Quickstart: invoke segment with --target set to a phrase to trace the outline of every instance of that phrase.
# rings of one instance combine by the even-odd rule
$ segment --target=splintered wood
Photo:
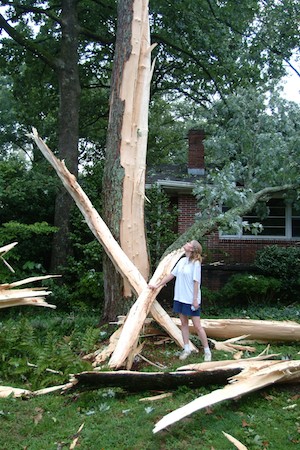
[[[274,383],[300,382],[300,361],[264,361],[246,366],[241,373],[232,377],[227,385],[222,389],[218,389],[208,394],[196,399],[180,408],[173,411],[162,418],[154,427],[153,432],[156,433],[199,410],[225,400],[231,399],[263,388]]]
[[[49,275],[47,276],[32,277],[15,282],[11,283],[0,284],[0,309],[9,307],[30,305],[33,306],[41,306],[55,309],[57,306],[47,303],[44,298],[52,293],[49,291],[45,288],[29,288],[15,289],[20,286],[34,282],[51,278],[58,276],[56,275]],[[10,265],[4,260],[3,255],[5,254],[17,244],[16,242],[0,248],[0,256],[2,260],[8,267],[12,269]]]

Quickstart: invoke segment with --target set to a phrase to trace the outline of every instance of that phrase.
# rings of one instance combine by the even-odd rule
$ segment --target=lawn
[[[9,398],[0,400],[0,449],[44,450],[70,448],[81,425],[76,448],[85,450],[140,449],[177,449],[231,450],[236,447],[224,436],[223,431],[230,434],[243,443],[249,450],[264,449],[284,450],[300,448],[300,384],[289,385],[275,385],[230,401],[223,402],[195,413],[160,432],[153,434],[153,427],[164,415],[185,404],[222,386],[210,386],[193,389],[183,386],[171,392],[171,396],[158,400],[141,402],[143,398],[156,395],[162,392],[144,392],[132,393],[109,387],[92,391],[68,391],[64,394],[54,393],[32,398]],[[62,384],[68,381],[70,373],[91,369],[90,363],[82,360],[83,355],[106,343],[112,330],[108,327],[97,328],[97,314],[86,314],[79,311],[68,314],[55,311],[32,310],[18,310],[3,314],[0,326],[1,366],[1,384],[33,390],[48,386]],[[178,359],[178,349],[174,343],[168,342],[157,345],[158,338],[144,338],[145,343],[143,355],[152,362],[164,364],[166,371],[173,371],[182,364]],[[269,353],[280,353],[279,359],[299,359],[299,343],[271,344]],[[263,310],[247,311],[247,316],[255,319],[262,315],[278,320],[287,318],[294,313],[286,308],[279,312],[278,308]],[[135,370],[154,371],[160,370],[141,360],[135,363]],[[213,355],[214,360],[231,359],[231,354],[214,350]],[[198,362],[203,358],[195,354],[188,359],[188,363]],[[258,343],[254,356],[258,354],[267,346]],[[58,371],[57,375],[46,370],[50,369]],[[239,313],[231,310],[231,317]]]

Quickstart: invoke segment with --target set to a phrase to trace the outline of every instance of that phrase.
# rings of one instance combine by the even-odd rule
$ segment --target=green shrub
[[[256,268],[260,270],[263,275],[274,277],[282,282],[281,298],[287,300],[298,299],[300,288],[300,247],[280,247],[275,245],[271,245],[257,252],[256,258],[254,263]]]
[[[233,275],[228,282],[218,293],[218,299],[222,304],[224,306],[229,306],[241,305],[239,306],[258,305],[263,306],[270,305],[278,301],[281,287],[281,282],[277,279],[260,275],[245,274],[245,275]]]
[[[3,263],[0,264],[0,278],[6,282],[16,281],[17,279],[24,278],[28,276],[42,275],[46,273],[49,268],[50,260],[52,238],[54,233],[57,229],[45,222],[40,222],[32,224],[26,224],[13,221],[3,224],[0,228],[0,247],[13,242],[19,243],[5,255],[5,259],[15,270],[14,276]]]

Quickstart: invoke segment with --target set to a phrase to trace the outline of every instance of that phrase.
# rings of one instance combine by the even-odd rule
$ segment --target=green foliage
[[[300,247],[295,246],[287,247],[282,247],[275,245],[270,245],[258,251],[254,263],[257,268],[265,275],[274,277],[282,282],[282,297],[289,300],[298,299],[300,290]]]
[[[5,258],[16,272],[13,276],[2,262],[0,266],[0,275],[2,279],[6,281],[19,279],[29,276],[44,274],[49,268],[51,247],[52,238],[56,228],[45,222],[31,224],[29,225],[12,221],[4,224],[0,228],[0,240],[1,246],[14,242],[19,242],[5,257]]]
[[[146,226],[148,243],[151,257],[151,261],[152,267],[156,267],[163,253],[174,240],[177,235],[175,228],[177,222],[178,212],[176,206],[172,206],[169,198],[157,184],[148,189],[146,195],[149,202],[146,202]]]
[[[78,444],[83,449],[99,450],[99,429],[101,429],[101,448],[182,450],[200,448],[206,450],[213,449],[232,450],[232,445],[221,432],[226,430],[250,449],[261,450],[268,447],[280,450],[296,448],[299,438],[298,425],[299,399],[294,385],[282,387],[278,385],[231,400],[214,405],[209,411],[201,410],[189,416],[188,420],[183,420],[168,428],[168,432],[152,433],[153,427],[164,415],[204,395],[223,387],[223,385],[208,385],[192,389],[188,386],[183,386],[173,391],[171,396],[159,401],[147,403],[139,401],[143,397],[151,397],[155,392],[127,393],[118,388],[107,387],[102,389],[67,391],[62,396],[60,392],[30,398],[26,400],[13,398],[1,399],[0,422],[0,448],[12,450],[26,446],[33,450],[50,450],[59,446],[69,448],[80,425],[85,424],[78,436]],[[69,374],[91,369],[90,364],[81,360],[82,354],[91,352],[104,337],[96,325],[97,317],[90,313],[75,312],[68,314],[45,310],[39,313],[27,310],[17,314],[14,308],[7,317],[2,317],[0,325],[0,341],[2,358],[0,360],[1,384],[33,390],[44,387],[63,384],[69,380]],[[173,371],[182,364],[178,359],[178,346],[171,342],[158,346],[148,337],[144,343],[143,353],[149,360],[162,362],[167,366],[166,370]],[[271,318],[275,308],[256,308],[244,310],[227,310],[225,317],[232,317]],[[279,359],[291,358],[299,360],[298,343],[287,343],[283,345],[272,343],[268,352],[280,355]],[[232,357],[228,353],[214,350],[214,361],[225,361]],[[247,356],[256,356],[265,349],[265,345],[257,344],[255,353]],[[191,363],[199,363],[199,353],[191,356]],[[218,317],[224,317],[221,304]],[[276,308],[277,313],[281,311],[283,321],[284,309]],[[147,364],[141,370],[151,370]],[[47,369],[55,370],[60,373],[51,373]]]
[[[249,274],[245,275],[241,275],[233,275],[223,288],[216,292],[209,291],[204,289],[203,294],[205,306],[205,297],[208,305],[212,308],[234,307],[236,306],[243,307],[252,306],[250,305],[264,306],[271,305],[275,303],[278,304],[281,285],[281,281],[275,278]]]
[[[76,320],[73,315],[56,315],[53,311],[48,314],[45,310],[44,316],[26,316],[22,317],[22,313],[13,319],[8,319],[0,323],[0,341],[1,351],[0,368],[2,384],[26,385],[29,389],[33,389],[67,381],[70,373],[90,369],[90,365],[82,360],[79,355],[93,351],[95,347],[102,339],[96,326],[96,317],[92,318],[87,315]]]
[[[300,144],[298,129],[298,124],[300,117],[300,107],[294,103],[280,99],[277,92],[271,94],[268,99],[263,93],[252,89],[238,89],[236,93],[228,96],[226,103],[216,102],[207,115],[207,139],[205,139],[206,161],[208,168],[207,179],[198,181],[195,192],[202,213],[202,219],[209,217],[217,217],[219,222],[225,219],[220,207],[225,206],[236,213],[231,216],[227,211],[228,225],[233,228],[237,222],[240,208],[240,217],[253,208],[253,201],[257,202],[255,195],[267,188],[277,188],[278,193],[287,185],[296,193],[299,186],[299,172],[300,164],[298,148]],[[261,202],[265,202],[270,198],[265,195]]]

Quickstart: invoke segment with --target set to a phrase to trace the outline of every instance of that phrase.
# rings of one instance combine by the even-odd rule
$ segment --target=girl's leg
[[[189,344],[189,326],[188,324],[189,320],[188,316],[182,315],[184,314],[179,314],[179,316],[181,323],[181,331],[183,339],[184,344],[185,346]]]
[[[211,352],[209,347],[206,333],[201,324],[200,317],[198,316],[192,316],[191,318],[195,329],[204,349],[205,357],[206,362],[211,360]]]

